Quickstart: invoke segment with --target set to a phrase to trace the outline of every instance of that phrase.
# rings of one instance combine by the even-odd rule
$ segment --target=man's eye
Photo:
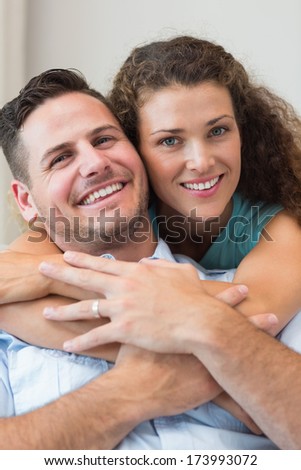
[[[96,140],[94,145],[97,146],[105,144],[112,141],[112,137],[106,136],[102,136],[104,137],[101,137]]]
[[[218,137],[222,135],[226,132],[227,129],[223,127],[217,127],[211,130],[211,135],[214,137]]]
[[[60,155],[52,160],[50,166],[51,167],[52,167],[56,165],[65,161],[68,157],[68,155],[66,154],[62,154],[64,155]]]
[[[174,137],[169,137],[164,139],[161,141],[161,145],[162,144],[166,146],[172,146],[177,144],[179,140]]]

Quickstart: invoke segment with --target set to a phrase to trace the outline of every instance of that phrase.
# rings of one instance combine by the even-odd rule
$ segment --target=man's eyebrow
[[[69,148],[73,145],[74,145],[72,141],[67,141],[50,148],[43,154],[41,161],[41,163],[52,155],[61,151],[63,151]],[[112,130],[116,131],[120,133],[124,133],[123,132],[119,127],[109,124],[105,124],[107,125],[100,126],[96,128],[89,132],[88,131],[87,137],[90,138],[101,133],[105,131]]]
[[[64,142],[48,149],[43,155],[40,163],[43,163],[43,161],[50,157],[54,154],[64,150],[71,146],[73,144],[70,142]]]
[[[215,124],[219,121],[224,118],[229,118],[234,120],[235,119],[234,116],[229,115],[227,114],[223,114],[206,122],[205,126],[211,126]],[[161,132],[178,133],[182,132],[185,129],[179,128],[172,128],[168,129],[159,129],[150,134],[150,135],[154,135]]]
[[[107,124],[102,126],[101,126],[94,129],[90,132],[89,131],[88,136],[92,137],[95,135],[100,133],[104,131],[111,130],[118,131],[119,133],[123,133],[122,129],[118,127],[111,124]]]

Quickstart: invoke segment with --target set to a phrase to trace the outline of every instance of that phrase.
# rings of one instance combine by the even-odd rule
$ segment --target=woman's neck
[[[189,216],[185,216],[176,212],[170,207],[159,201],[156,207],[156,220],[158,227],[159,236],[166,242],[173,253],[178,253],[188,256],[196,261],[200,261],[210,247],[213,241],[218,237],[220,233],[226,226],[231,216],[233,204],[232,201],[228,204],[221,216],[204,220],[200,218],[193,218]]]

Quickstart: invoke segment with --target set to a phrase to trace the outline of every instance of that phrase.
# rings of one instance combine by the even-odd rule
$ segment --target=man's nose
[[[111,164],[110,160],[106,154],[106,152],[102,150],[96,149],[91,145],[85,145],[81,150],[79,170],[80,173],[83,178],[88,178],[100,173],[109,168]]]

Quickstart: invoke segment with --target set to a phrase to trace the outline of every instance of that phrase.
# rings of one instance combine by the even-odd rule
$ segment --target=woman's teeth
[[[220,177],[216,177],[204,183],[183,183],[183,186],[188,189],[193,190],[198,190],[200,191],[212,188],[218,181]]]

